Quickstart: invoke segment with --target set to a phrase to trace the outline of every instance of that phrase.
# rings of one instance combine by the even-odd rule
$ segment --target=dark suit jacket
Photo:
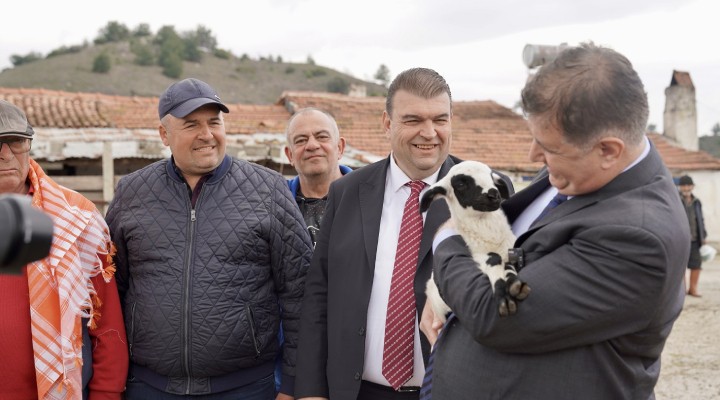
[[[448,238],[439,245],[434,256],[436,281],[448,304],[457,315],[456,321],[446,327],[436,350],[433,378],[433,399],[599,399],[651,399],[660,368],[660,355],[675,320],[681,311],[684,298],[683,279],[689,248],[687,219],[671,177],[653,146],[646,158],[598,191],[568,200],[518,238],[515,246],[523,248],[527,265],[518,275],[533,289],[515,316],[500,318],[487,278],[481,276],[459,236]],[[549,183],[546,176],[504,202],[503,207],[512,222]]]
[[[311,265],[306,279],[297,362],[295,385],[295,397],[323,396],[336,400],[357,398],[363,372],[367,313],[373,279],[386,177],[390,160],[388,158],[348,174],[331,185],[326,209]],[[438,227],[450,217],[445,201],[435,201],[426,216],[420,245],[418,267],[414,282],[418,315],[421,315],[425,300],[425,287],[432,270],[432,240]],[[439,178],[443,177],[459,160],[451,156],[440,167]],[[425,362],[429,354],[428,340],[420,334]],[[513,188],[510,180],[504,176],[509,188]]]

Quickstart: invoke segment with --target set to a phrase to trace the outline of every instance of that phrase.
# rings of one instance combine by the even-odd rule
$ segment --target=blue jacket
[[[299,176],[296,176],[295,178],[287,180],[288,186],[294,198],[298,195],[297,194],[300,184]],[[348,167],[343,165],[339,165],[340,170],[342,174],[342,175],[346,175],[348,173],[352,171],[352,169]]]

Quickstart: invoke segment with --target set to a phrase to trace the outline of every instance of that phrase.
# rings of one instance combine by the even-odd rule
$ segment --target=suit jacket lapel
[[[531,203],[550,186],[548,175],[546,170],[542,170],[529,186],[518,192],[502,203],[503,210],[506,215],[508,222],[512,224],[525,209]]]
[[[377,251],[377,247],[384,196],[385,184],[389,162],[390,162],[388,157],[385,162],[379,163],[365,167],[366,168],[375,168],[368,176],[366,180],[359,185],[359,206],[361,215],[363,238],[366,253],[369,263],[368,267],[374,270]]]

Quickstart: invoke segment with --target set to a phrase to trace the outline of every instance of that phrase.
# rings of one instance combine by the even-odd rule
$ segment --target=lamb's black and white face
[[[498,175],[494,174],[486,164],[474,161],[466,161],[454,166],[445,177],[432,186],[423,196],[421,203],[421,210],[426,211],[435,197],[443,196],[455,201],[463,208],[471,208],[477,211],[490,212],[499,209],[501,203],[507,196],[507,190],[502,191],[497,187],[500,185],[505,186]]]
[[[478,211],[487,212],[497,210],[500,206],[502,199],[499,192],[494,185],[487,187],[487,183],[477,182],[473,176],[462,174],[456,174],[451,177],[451,185],[455,197],[460,205],[464,208],[472,208]]]

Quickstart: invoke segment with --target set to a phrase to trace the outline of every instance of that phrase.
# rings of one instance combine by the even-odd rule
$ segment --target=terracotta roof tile
[[[312,92],[285,92],[276,104],[267,105],[227,104],[231,112],[224,117],[228,134],[283,133],[291,111],[310,106],[326,110],[336,118],[341,132],[351,147],[384,158],[390,151],[390,145],[383,131],[381,120],[385,99],[380,97],[360,98],[337,94]],[[32,125],[36,127],[73,129],[88,128],[157,129],[157,97],[128,97],[89,93],[75,93],[37,89],[18,89],[0,88],[0,98],[12,102],[25,110]],[[453,135],[451,153],[463,159],[480,160],[499,170],[527,173],[532,173],[542,166],[538,163],[531,163],[528,159],[531,138],[524,118],[493,101],[474,101],[470,102],[454,102]],[[662,135],[652,133],[647,134],[655,144],[669,168],[674,172],[698,170],[720,170],[720,161],[707,153],[684,150]]]

